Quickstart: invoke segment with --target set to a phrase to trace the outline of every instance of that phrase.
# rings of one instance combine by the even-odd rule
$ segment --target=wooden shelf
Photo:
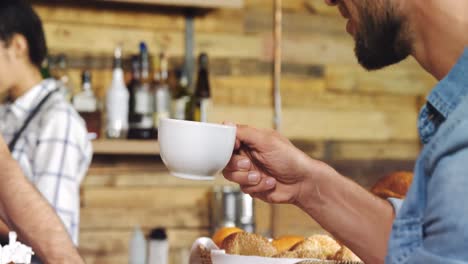
[[[159,155],[160,151],[158,142],[155,140],[111,140],[104,139],[100,140],[93,141],[93,146],[94,154],[101,155]]]
[[[178,7],[204,8],[242,8],[245,0],[99,0],[102,1],[111,2],[132,3],[137,4],[160,5]]]

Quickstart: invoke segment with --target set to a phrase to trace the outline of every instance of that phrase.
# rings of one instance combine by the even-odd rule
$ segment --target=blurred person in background
[[[468,51],[468,1],[462,0],[327,0],[328,5],[336,5],[347,20],[346,28],[355,41],[355,52],[360,65],[369,70],[376,70],[399,62],[412,55],[423,68],[440,81],[427,98],[427,102],[420,112],[418,123],[419,136],[424,147],[415,165],[413,183],[404,201],[395,199],[384,200],[376,197],[323,162],[310,158],[277,132],[245,126],[238,126],[236,150],[224,174],[226,178],[240,184],[244,192],[271,203],[288,203],[296,205],[311,216],[323,227],[352,250],[367,263],[416,263],[427,264],[436,263],[453,264],[468,263],[468,209],[466,205],[468,185]]]
[[[0,137],[0,219],[19,235],[20,240],[32,247],[35,252],[44,263],[53,263],[82,264],[84,263],[79,255],[62,222],[55,213],[53,209],[24,175],[17,163],[12,157],[2,137]]]
[[[0,5],[0,93],[6,93],[7,97],[0,106],[0,131],[8,145],[13,156],[18,162],[24,174],[34,185],[52,206],[63,222],[74,243],[78,244],[80,198],[80,185],[89,167],[92,155],[92,147],[87,137],[85,123],[74,109],[58,91],[60,83],[53,79],[43,80],[40,70],[41,64],[47,53],[45,37],[41,20],[27,1],[19,0],[1,0]],[[9,230],[5,225],[1,225],[0,234],[6,236]]]

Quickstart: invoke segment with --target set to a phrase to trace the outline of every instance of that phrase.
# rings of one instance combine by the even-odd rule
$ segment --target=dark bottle
[[[139,74],[133,76],[132,85],[134,86],[130,90],[131,95],[129,116],[130,128],[128,136],[129,139],[152,139],[154,134],[153,123],[153,98],[151,92],[150,65],[150,59],[148,50],[146,44],[142,42],[140,45],[140,52],[138,60],[140,69]],[[132,70],[136,72],[136,62],[132,62],[134,69]]]
[[[42,78],[46,79],[51,78],[50,67],[50,60],[49,56],[46,56],[44,60],[42,61],[41,66],[41,74]]]
[[[74,96],[72,100],[73,105],[80,115],[85,121],[87,127],[89,139],[93,140],[100,137],[101,125],[101,113],[98,101],[95,96],[92,87],[92,76],[90,71],[87,70],[82,73],[82,87],[81,91]]]
[[[209,108],[211,104],[211,95],[209,79],[209,72],[208,68],[209,64],[208,60],[208,56],[205,52],[199,55],[198,66],[198,74],[194,96],[193,105],[193,120],[201,122],[208,122],[208,116]]]
[[[178,73],[178,82],[176,88],[174,92],[172,104],[172,118],[181,120],[185,120],[189,119],[188,106],[190,101],[191,95],[189,90],[189,86],[188,77],[185,70],[181,69]]]

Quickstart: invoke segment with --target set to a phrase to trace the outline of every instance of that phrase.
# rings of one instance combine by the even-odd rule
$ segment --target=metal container
[[[211,232],[214,233],[218,229],[222,227],[232,227],[236,226],[237,220],[238,211],[238,207],[237,198],[240,193],[240,189],[235,187],[229,186],[218,186],[213,189],[211,201]]]
[[[239,192],[237,196],[237,206],[238,204],[237,211],[237,219],[236,223],[238,227],[246,231],[247,232],[255,233],[255,220],[254,199],[249,195],[245,194],[241,192]]]

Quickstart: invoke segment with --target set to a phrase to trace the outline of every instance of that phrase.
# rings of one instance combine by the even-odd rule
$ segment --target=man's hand
[[[271,203],[289,203],[298,204],[303,196],[304,184],[309,188],[313,185],[313,176],[325,176],[331,174],[336,174],[336,171],[324,163],[312,159],[298,149],[287,139],[275,131],[271,130],[262,130],[246,126],[238,126],[235,152],[230,162],[223,172],[226,179],[240,184],[243,192],[250,194],[255,197]]]
[[[389,203],[376,197],[355,183],[344,177],[325,163],[312,159],[291,144],[291,142],[276,132],[269,130],[262,130],[244,126],[238,126],[236,147],[234,155],[223,173],[227,179],[240,184],[243,191],[270,203],[290,203],[295,204],[311,216],[324,228],[358,255],[366,263],[383,263],[387,250],[387,243],[391,228],[393,217],[393,208]]]

